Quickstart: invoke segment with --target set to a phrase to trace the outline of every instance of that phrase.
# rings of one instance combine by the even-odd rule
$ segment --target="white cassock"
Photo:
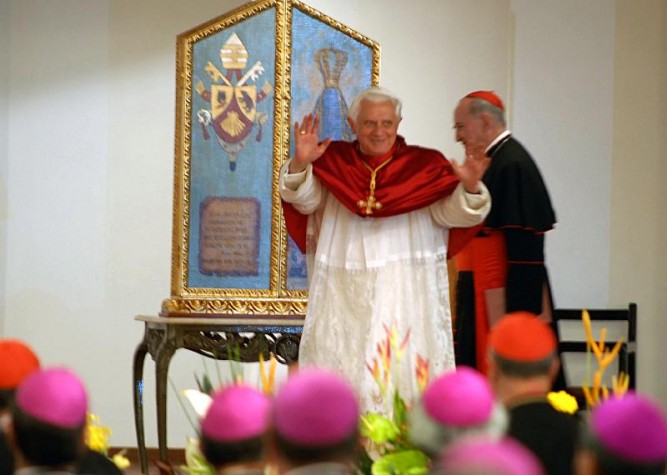
[[[280,196],[298,211],[309,216],[307,231],[307,253],[309,284],[309,298],[299,355],[299,367],[310,366],[329,368],[343,375],[357,388],[363,411],[390,413],[393,389],[382,399],[378,383],[367,367],[378,357],[378,344],[387,338],[386,329],[397,328],[400,341],[410,331],[408,344],[400,362],[393,364],[391,380],[408,404],[419,397],[415,374],[417,354],[428,361],[432,377],[455,367],[447,265],[448,227],[471,227],[483,221],[491,206],[489,192],[480,181],[481,194],[468,194],[460,183],[451,195],[423,208],[393,217],[365,218],[354,215],[323,187],[312,173],[312,165],[300,173],[288,174],[288,161],[280,172]]]

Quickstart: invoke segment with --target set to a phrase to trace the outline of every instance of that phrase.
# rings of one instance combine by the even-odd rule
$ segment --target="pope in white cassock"
[[[400,341],[409,333],[408,343],[399,364],[394,364],[392,380],[408,403],[419,396],[415,373],[417,355],[427,361],[433,376],[455,367],[447,263],[450,228],[466,228],[481,224],[491,207],[489,192],[480,180],[486,164],[483,155],[468,156],[462,165],[450,162],[438,151],[409,145],[397,134],[401,116],[401,100],[386,89],[373,87],[358,95],[349,107],[348,120],[357,140],[353,142],[318,140],[318,119],[308,116],[295,125],[295,154],[280,171],[280,190],[288,231],[308,258],[309,299],[300,348],[299,365],[331,368],[346,377],[358,389],[363,411],[389,412],[371,370],[374,359],[379,361],[378,345],[387,338],[387,329],[396,328]]]

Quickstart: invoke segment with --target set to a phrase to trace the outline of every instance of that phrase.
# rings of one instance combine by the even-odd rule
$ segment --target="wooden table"
[[[148,459],[145,441],[143,413],[143,397],[144,389],[143,370],[146,353],[150,354],[155,363],[157,423],[159,456],[161,462],[168,463],[167,432],[167,392],[168,370],[171,359],[176,350],[183,348],[211,358],[220,359],[228,359],[228,354],[234,354],[240,362],[256,362],[262,352],[267,360],[271,352],[275,354],[278,361],[287,364],[298,361],[299,344],[303,325],[303,319],[266,318],[248,317],[215,318],[205,317],[164,317],[139,315],[134,319],[144,323],[145,329],[144,337],[135,350],[133,362],[133,387],[135,422],[137,441],[142,473],[148,474]]]

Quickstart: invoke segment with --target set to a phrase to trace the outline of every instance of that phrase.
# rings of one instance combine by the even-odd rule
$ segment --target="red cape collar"
[[[452,193],[459,182],[449,162],[439,151],[406,144],[403,137],[398,136],[395,145],[390,152],[382,156],[369,158],[360,152],[357,141],[353,142],[333,141],[323,155],[313,163],[313,173],[330,193],[353,214],[366,218],[380,218],[398,215],[423,208]],[[305,252],[307,216],[298,213],[290,204],[283,202],[284,215],[288,232],[300,249]],[[376,181],[374,195],[377,202],[381,203],[381,207],[372,209],[372,214],[366,214],[366,205],[370,192],[371,171],[363,162],[374,168],[390,158],[389,162],[376,172]]]

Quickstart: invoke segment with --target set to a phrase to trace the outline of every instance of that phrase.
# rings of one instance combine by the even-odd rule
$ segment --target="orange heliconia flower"
[[[420,393],[423,393],[428,383],[430,377],[429,373],[430,371],[429,364],[428,360],[422,357],[418,354],[416,357],[416,373],[417,383]]]
[[[601,328],[599,342],[593,336],[591,321],[590,316],[587,310],[583,308],[582,313],[582,321],[586,335],[586,340],[588,345],[596,359],[598,366],[597,370],[593,373],[593,383],[591,388],[585,382],[582,387],[587,404],[591,407],[597,405],[600,401],[609,397],[610,393],[609,389],[602,384],[602,376],[604,372],[618,355],[622,346],[623,338],[619,339],[611,350],[607,349],[605,342],[606,340],[607,328]],[[627,391],[629,383],[629,377],[624,373],[620,373],[617,380],[616,376],[612,376],[612,394],[619,396],[624,395]]]

